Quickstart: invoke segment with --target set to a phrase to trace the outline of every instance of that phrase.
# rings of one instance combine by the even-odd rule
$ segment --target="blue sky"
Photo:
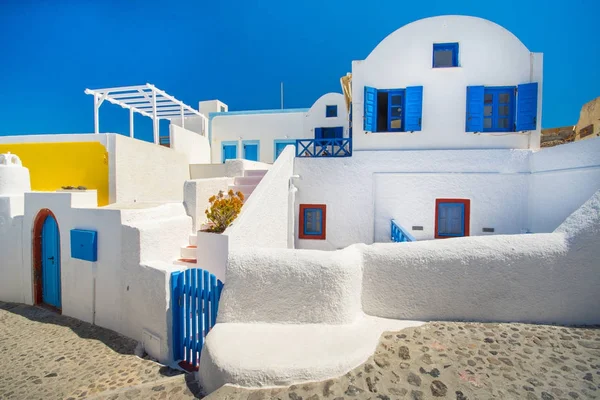
[[[492,2],[477,0],[456,1],[348,0],[266,0],[194,1],[112,0],[97,1],[77,0],[0,0],[0,134],[55,133],[93,133],[92,97],[84,94],[83,89],[152,83],[194,107],[199,100],[218,98],[230,105],[230,110],[279,108],[279,81],[285,81],[285,108],[308,107],[323,93],[340,90],[339,78],[350,70],[352,60],[364,59],[380,40],[399,27],[420,18],[444,14],[465,14],[489,19],[512,31],[532,51],[544,53],[543,127],[576,124],[581,105],[600,95],[600,45],[597,25],[600,6],[598,0],[509,0]],[[128,112],[112,105],[103,105],[101,109],[101,131],[128,133]],[[139,115],[136,119],[136,135],[148,140],[151,136],[151,121]]]

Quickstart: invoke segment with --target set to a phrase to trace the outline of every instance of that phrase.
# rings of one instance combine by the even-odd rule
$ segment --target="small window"
[[[458,43],[445,43],[441,44],[433,44],[433,68],[439,68],[458,67],[458,51],[459,47]]]
[[[328,118],[333,117],[337,117],[337,105],[327,105],[326,108],[326,117]]]
[[[436,199],[435,220],[435,238],[443,238],[469,236],[470,226],[470,200],[466,199]]]
[[[484,126],[483,124],[484,131],[493,132],[515,132],[515,100],[514,102],[515,87],[486,87],[484,90]]]
[[[225,112],[226,110],[224,106],[220,106],[220,112]]]
[[[316,205],[311,204],[307,205],[300,205],[299,226],[299,239],[307,239],[324,240],[326,236],[326,205]]]

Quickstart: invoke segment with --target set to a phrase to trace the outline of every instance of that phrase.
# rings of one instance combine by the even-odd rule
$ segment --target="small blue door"
[[[42,229],[42,299],[43,303],[47,304],[60,309],[61,307],[61,290],[60,267],[60,240],[58,226],[56,221],[50,214],[45,220]]]
[[[258,145],[256,144],[244,144],[244,157],[246,160],[257,161],[258,161]]]
[[[290,142],[292,141],[288,142],[279,142],[275,143],[275,158],[276,160],[286,147],[287,146],[291,145],[295,146],[295,142]]]
[[[226,160],[231,159],[236,159],[237,157],[237,145],[227,145],[223,144],[222,148],[222,152],[223,158],[222,162],[225,163]]]

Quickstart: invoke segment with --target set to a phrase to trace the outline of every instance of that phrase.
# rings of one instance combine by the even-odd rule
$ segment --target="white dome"
[[[17,195],[21,195],[31,190],[29,170],[22,166],[22,162],[18,156],[10,153],[0,154],[0,196]]]

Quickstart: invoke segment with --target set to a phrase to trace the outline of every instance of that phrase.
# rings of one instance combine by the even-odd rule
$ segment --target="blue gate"
[[[223,285],[224,284],[208,271],[197,269],[189,269],[184,271],[173,272],[171,276],[173,327],[173,353],[175,361],[181,361],[180,365],[187,369],[198,369],[200,356],[205,340],[206,335],[215,324],[218,310],[218,305]]]
[[[48,215],[43,223],[42,232],[42,261],[42,302],[58,309],[61,309],[61,291],[60,268],[60,241],[58,225],[56,221],[52,215]]]

